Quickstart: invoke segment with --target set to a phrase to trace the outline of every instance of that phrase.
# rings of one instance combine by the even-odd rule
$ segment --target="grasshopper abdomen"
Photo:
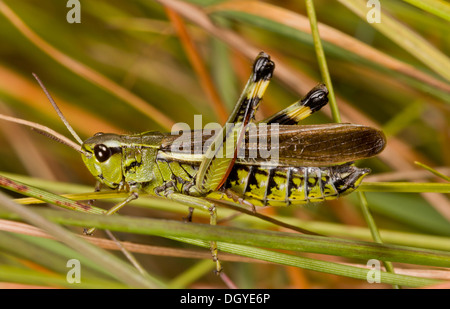
[[[318,202],[339,197],[355,190],[370,170],[366,168],[362,169],[350,164],[346,164],[326,167],[268,167],[249,165],[248,166],[236,164],[228,178],[226,183],[225,188],[233,192],[239,197],[256,206],[284,206],[304,204],[310,202]]]

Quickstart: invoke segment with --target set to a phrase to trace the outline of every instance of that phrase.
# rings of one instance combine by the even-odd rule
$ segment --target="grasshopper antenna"
[[[32,122],[17,118],[0,114],[0,119],[19,124],[27,126],[39,133],[56,141],[68,146],[85,155],[89,156],[90,154],[82,150],[80,145],[74,142],[66,137],[51,129],[45,126]]]
[[[0,114],[0,119],[19,124],[27,126],[39,133],[58,142],[70,147],[74,149],[78,152],[90,158],[91,154],[83,150],[81,146],[84,143],[69,124],[58,107],[38,76],[34,72],[33,75],[38,82],[48,98],[61,119],[72,135],[78,142],[78,144],[69,139],[63,135],[45,126],[32,122],[10,116]]]
[[[78,142],[81,146],[83,143],[82,139],[81,139],[70,125],[66,119],[48,91],[38,76],[34,73],[32,73],[32,74],[39,84],[43,90],[58,115],[72,135]]]

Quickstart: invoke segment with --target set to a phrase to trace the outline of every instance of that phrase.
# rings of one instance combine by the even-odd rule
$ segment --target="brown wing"
[[[323,125],[268,125],[266,130],[260,126],[256,126],[248,131],[246,135],[244,151],[239,154],[237,162],[241,164],[263,164],[275,158],[280,166],[321,166],[334,165],[371,157],[376,155],[384,149],[386,141],[383,132],[372,127],[350,124],[325,124]],[[201,154],[210,144],[212,133],[197,136],[195,140],[193,131],[181,135],[170,135],[163,139],[161,150],[170,156],[170,152],[176,156],[192,154]],[[277,154],[268,157],[267,154]],[[266,140],[260,136],[267,136]],[[192,157],[193,161],[199,160]]]
[[[321,166],[338,164],[371,157],[381,152],[385,146],[385,137],[382,131],[370,127],[351,124],[328,124],[324,125],[286,126],[278,126],[280,131],[278,144],[279,158],[280,165],[289,165],[298,166],[302,165],[311,166]],[[278,143],[271,143],[275,145]]]

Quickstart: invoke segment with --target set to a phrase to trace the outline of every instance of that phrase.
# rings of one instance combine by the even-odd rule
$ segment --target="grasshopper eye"
[[[98,161],[100,162],[104,162],[110,158],[112,154],[112,150],[103,144],[96,144],[94,148],[94,154]]]

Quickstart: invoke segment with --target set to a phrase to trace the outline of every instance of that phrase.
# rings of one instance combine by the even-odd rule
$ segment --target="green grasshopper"
[[[233,201],[252,206],[289,206],[338,198],[355,190],[370,170],[353,166],[352,161],[371,157],[382,151],[385,145],[385,138],[382,132],[374,128],[350,124],[298,125],[300,121],[326,105],[328,92],[324,84],[316,86],[302,99],[278,113],[260,122],[255,122],[255,113],[276,67],[269,55],[261,52],[254,61],[252,73],[227,122],[217,133],[192,131],[187,134],[150,131],[134,135],[123,135],[99,133],[82,142],[67,122],[39,79],[38,80],[63,121],[81,145],[70,145],[81,153],[83,161],[98,182],[110,188],[129,192],[129,196],[105,214],[111,215],[142,194],[156,195],[180,202],[190,207],[190,216],[194,208],[204,209],[210,213],[210,224],[216,224],[217,218],[215,204],[209,199]],[[258,153],[262,146],[268,146],[270,140],[270,151],[277,153],[277,162],[258,155],[250,158],[249,153]],[[221,271],[216,241],[211,241],[211,249],[217,272]],[[67,145],[72,143],[47,132],[43,133]],[[262,134],[266,134],[266,144],[262,145],[256,142]],[[172,147],[178,143],[186,147]],[[258,125],[251,130],[252,123]],[[36,129],[42,133],[41,127]]]

